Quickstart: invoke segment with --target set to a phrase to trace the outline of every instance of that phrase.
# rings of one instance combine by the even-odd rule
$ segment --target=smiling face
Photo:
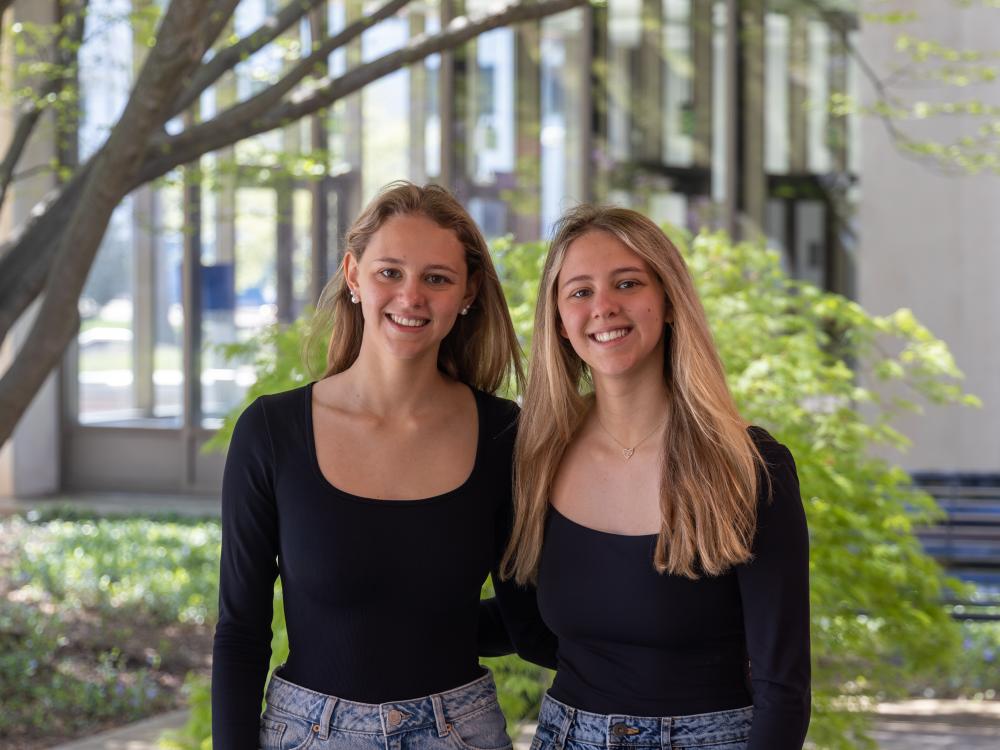
[[[607,231],[591,230],[569,243],[557,278],[555,291],[559,318],[559,333],[569,341],[576,353],[589,367],[595,378],[629,376],[648,368],[663,378],[664,328],[670,317],[666,296],[661,283],[647,262]]]
[[[471,304],[475,296],[477,280],[469,277],[464,248],[455,233],[420,215],[410,214],[390,217],[372,236],[359,262],[351,253],[345,254],[344,269],[348,284],[359,298],[364,320],[363,346],[374,346],[396,357],[411,359],[427,355],[436,359],[440,343],[451,330],[462,308]]]

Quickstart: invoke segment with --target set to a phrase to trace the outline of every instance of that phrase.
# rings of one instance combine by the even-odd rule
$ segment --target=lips
[[[617,328],[588,334],[588,338],[595,342],[603,344],[618,341],[625,337],[631,332],[632,328],[628,327]]]

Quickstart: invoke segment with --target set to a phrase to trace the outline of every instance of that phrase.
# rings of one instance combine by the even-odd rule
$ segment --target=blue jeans
[[[670,717],[637,717],[621,715],[604,715],[574,709],[546,695],[541,706],[536,734],[530,750],[592,750],[597,747],[613,750],[626,750],[642,748],[661,750],[678,750],[690,748],[701,750],[746,750],[752,719],[752,707],[701,714]]]
[[[442,693],[417,699],[378,704],[358,703],[315,692],[272,675],[267,691],[265,710],[261,718],[260,745],[262,750],[436,750],[512,750],[512,743],[506,732],[506,722],[498,704],[495,685],[491,673],[468,684]]]

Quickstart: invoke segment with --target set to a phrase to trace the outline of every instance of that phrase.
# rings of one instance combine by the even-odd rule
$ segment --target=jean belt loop
[[[318,723],[320,727],[318,734],[319,739],[324,740],[328,739],[331,729],[333,713],[339,698],[332,696],[328,696],[325,702],[321,716]]]
[[[572,707],[566,707],[566,710],[556,743],[557,750],[563,750],[572,724],[577,710]]]
[[[672,741],[671,737],[672,729],[672,718],[668,717],[661,718],[661,750],[671,750],[672,746]]]
[[[443,702],[440,694],[435,694],[431,696],[438,737],[443,737],[447,735],[451,729],[444,712]]]

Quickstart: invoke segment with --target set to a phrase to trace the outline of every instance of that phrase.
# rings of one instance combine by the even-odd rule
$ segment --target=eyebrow
[[[456,274],[459,272],[454,268],[445,264],[432,264],[425,267],[423,270],[445,270]],[[375,259],[375,262],[382,262],[400,265],[406,265],[405,261],[401,259],[392,257],[382,257]]]
[[[628,266],[615,269],[608,275],[613,276],[624,273],[639,273],[646,274],[647,272],[640,267]],[[589,275],[583,274],[568,279],[560,285],[561,289],[572,283],[580,281],[590,281],[593,277]]]

